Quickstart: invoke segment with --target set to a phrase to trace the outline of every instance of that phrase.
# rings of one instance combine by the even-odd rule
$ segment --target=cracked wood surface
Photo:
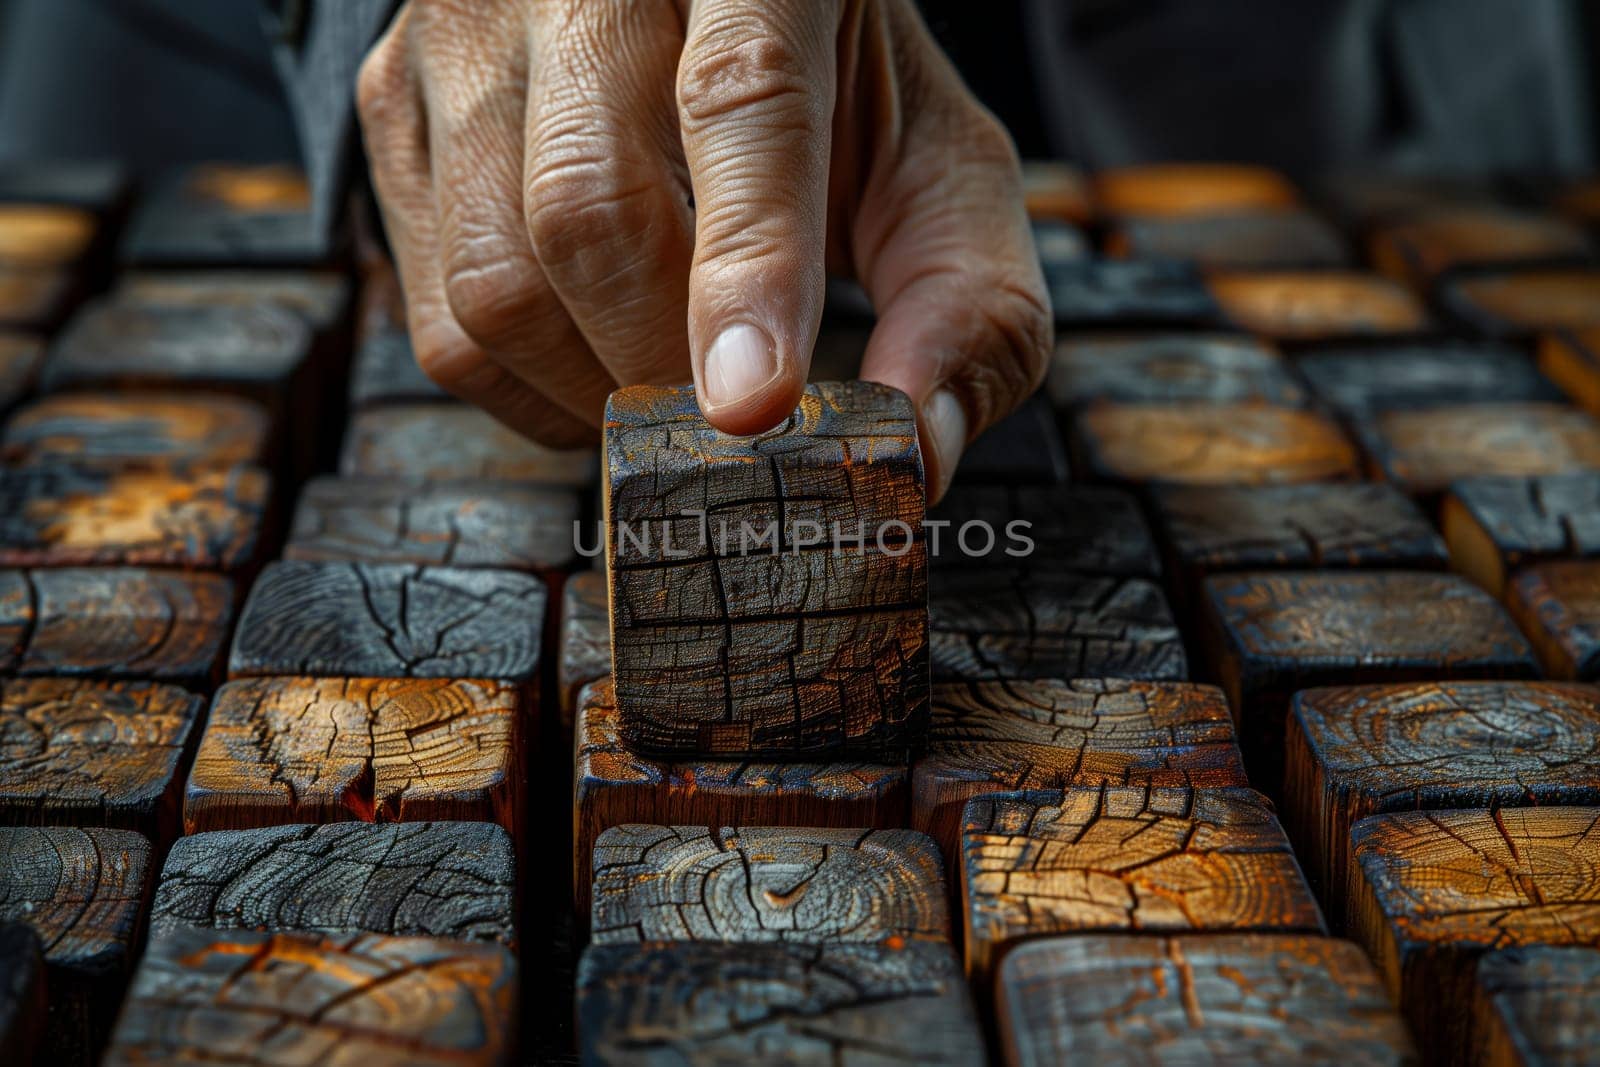
[[[26,1065],[34,1062],[34,1054],[41,1043],[48,1006],[39,940],[29,926],[14,922],[2,922],[0,926],[0,1061],[10,1064]]]
[[[1342,268],[1352,266],[1352,255],[1339,231],[1314,213],[1301,209],[1179,217],[1137,217],[1124,219],[1113,225],[1104,243],[1109,254],[1123,258],[1174,260],[1193,263],[1206,270],[1302,270]]]
[[[478,822],[425,822],[390,825],[347,823],[278,826],[197,834],[178,839],[167,857],[152,904],[151,935],[157,939],[178,928],[242,929],[341,936],[365,933],[499,942],[515,948],[515,865],[512,840],[502,827]]]
[[[233,609],[233,585],[226,577],[126,567],[109,568],[0,569],[0,668],[15,674],[136,678],[181,682],[202,688],[217,675]]]
[[[1182,641],[1161,586],[1147,579],[1088,576],[1050,568],[1041,570],[1025,564],[1006,568],[934,569],[930,576],[929,619],[932,677],[938,681],[972,681],[1008,678],[1121,677],[1182,681],[1189,671]]]
[[[687,758],[670,762],[632,753],[622,744],[613,686],[607,678],[583,689],[575,725],[574,846],[575,897],[579,916],[588,914],[594,843],[611,826],[634,824],[722,826],[738,822],[766,826],[892,828],[905,825],[907,808],[907,767],[834,759],[826,763],[722,761]]]
[[[1291,342],[1402,335],[1420,332],[1429,326],[1427,313],[1417,298],[1402,285],[1382,277],[1355,271],[1271,272],[1228,271],[1209,274],[1206,285],[1219,306],[1223,320],[1234,328],[1275,340]]]
[[[868,382],[812,384],[789,419],[770,433],[740,439],[715,432],[700,415],[691,388],[638,387],[620,390],[608,401],[606,435],[607,544],[614,674],[624,742],[640,751],[724,757],[847,753],[879,759],[902,758],[927,728],[928,643],[923,471],[911,406],[904,394]],[[740,543],[771,527],[766,545]]]
[[[243,398],[220,395],[85,393],[59,394],[42,398],[16,413],[5,425],[0,454],[8,464],[23,466],[64,463],[109,468],[152,468],[189,470],[246,463],[263,464],[269,459],[270,420],[260,404]]]
[[[1442,507],[1442,525],[1455,567],[1495,594],[1502,593],[1509,575],[1529,564],[1600,556],[1600,471],[1538,477],[1472,477],[1454,483]]]
[[[1254,403],[1293,408],[1306,406],[1308,395],[1278,353],[1267,342],[1224,334],[1144,333],[1071,334],[1058,340],[1050,367],[1047,387],[1052,401],[1059,409],[1074,410],[1094,404]]]
[[[1381,412],[1357,428],[1375,474],[1424,499],[1435,498],[1460,479],[1497,475],[1521,477],[1561,474],[1600,469],[1600,423],[1589,415],[1560,404],[1503,403],[1448,406],[1422,411]]]
[[[1474,1043],[1470,1018],[1475,965],[1485,951],[1535,944],[1600,947],[1600,807],[1536,808],[1399,813],[1373,816],[1352,829],[1351,932],[1365,947],[1412,1025],[1421,1047],[1436,1050],[1441,1062],[1463,1062]]]
[[[1057,329],[1215,326],[1219,310],[1196,266],[1183,263],[1075,257],[1068,259],[1046,259],[1042,266]]]
[[[1288,724],[1283,816],[1309,874],[1333,913],[1341,912],[1350,870],[1349,827],[1372,814],[1410,810],[1600,804],[1600,687],[1574,684],[1481,681],[1319,688],[1296,693]]]
[[[228,683],[218,691],[196,754],[183,802],[185,831],[240,829],[286,823],[339,821],[404,822],[462,819],[499,823],[514,832],[521,707],[518,688],[506,683],[460,680],[349,678],[270,678]]]
[[[932,836],[950,860],[958,855],[965,801],[984,793],[1124,785],[1211,788],[1248,786],[1225,697],[1214,687],[1178,683],[1077,679],[936,684],[933,690],[932,721],[927,750],[912,766],[911,826]]]
[[[557,667],[557,685],[560,698],[560,717],[564,728],[571,729],[576,719],[580,692],[589,684],[608,677],[611,671],[611,637],[606,575],[599,571],[584,571],[569,577],[564,584],[559,637],[559,657]]]
[[[1290,484],[1358,479],[1360,472],[1356,450],[1332,420],[1316,412],[1245,404],[1194,405],[1190,404],[1102,405],[1081,412],[1075,422],[1077,469],[1092,480],[1138,485],[1161,484],[1217,486]]]
[[[966,968],[976,980],[987,981],[1003,954],[1018,941],[1043,935],[1088,932],[1279,931],[1324,932],[1323,920],[1268,800],[1249,789],[1180,789],[1108,786],[1095,789],[1024,792],[978,796],[967,803],[961,828]]]
[[[445,567],[281,561],[264,567],[244,605],[228,666],[233,677],[295,675],[383,678],[491,678],[530,684],[538,677],[546,607],[546,587],[538,577],[510,571]]]
[[[1591,1059],[1600,1043],[1600,952],[1593,949],[1532,946],[1489,953],[1477,965],[1474,1013],[1474,1045],[1480,1052],[1478,1061],[1487,1067],[1553,1067],[1558,1064],[1579,1064]]]
[[[460,482],[433,486],[396,478],[321,477],[308,482],[301,491],[283,558],[302,561],[412,564],[438,566],[499,568],[553,574],[574,561],[573,526],[579,515],[579,500],[573,491],[491,482]]]
[[[0,328],[43,329],[54,327],[65,314],[76,285],[74,277],[66,271],[10,267],[0,264]]]
[[[1394,1065],[1416,1064],[1417,1056],[1405,1026],[1388,1001],[1383,985],[1360,949],[1349,942],[1301,935],[1246,934],[1197,937],[1059,937],[1022,944],[1005,958],[997,979],[997,1016],[1002,1045],[1009,1067],[1046,1067],[1073,1062],[1118,1065],[1226,1063],[1230,1064]]]
[[[1582,262],[1590,258],[1593,250],[1581,227],[1556,217],[1502,207],[1460,207],[1430,210],[1413,217],[1378,225],[1367,237],[1368,253],[1376,270],[1423,293],[1444,274],[1469,266],[1474,268],[1548,265],[1561,261]]]
[[[303,268],[325,265],[333,256],[329,240],[313,224],[309,186],[303,173],[282,164],[255,165],[207,163],[159,181],[142,195],[118,252],[126,263],[140,267],[181,268],[247,267],[268,268]]]
[[[973,566],[1017,566],[1020,558],[1006,552],[1024,552],[1047,562],[1053,568],[1103,576],[1158,577],[1161,567],[1151,532],[1132,494],[1116,489],[1079,486],[1005,486],[956,484],[928,515],[929,565],[937,570]],[[1019,540],[1023,536],[1034,543],[1030,548]]]
[[[509,1064],[516,1044],[518,983],[516,961],[503,945],[435,939],[365,935],[336,937],[184,928],[154,937],[136,974],[104,1062],[107,1066],[151,1063],[306,1064],[346,1067],[403,1062],[418,1067]]]
[[[41,339],[29,334],[8,331],[0,327],[0,412],[10,411],[32,391],[44,354],[44,345]]]
[[[1460,322],[1489,337],[1524,338],[1550,330],[1600,328],[1600,269],[1522,270],[1499,274],[1469,275],[1443,282],[1437,298]]]
[[[37,203],[0,203],[0,264],[24,268],[69,268],[83,258],[95,241],[99,228],[99,221],[91,211],[66,205]]]
[[[596,945],[584,953],[578,976],[578,1008],[581,1051],[585,1063],[612,1064],[663,1061],[697,1063],[780,1063],[804,1067],[862,1067],[895,1063],[969,1065],[985,1061],[983,1037],[957,961],[948,945],[913,942],[901,944],[729,944],[682,942],[670,944]]]
[[[929,837],[909,830],[800,827],[667,827],[635,824],[613,827],[600,834],[593,856],[592,944],[662,941],[823,942],[948,941],[950,930],[940,852]]]
[[[179,769],[203,710],[202,698],[172,686],[141,683],[98,683],[67,679],[43,678],[0,681],[0,818],[9,823],[103,825],[138,831],[160,842],[176,836],[181,785]]]
[[[216,305],[250,305],[266,302],[281,305],[303,318],[319,336],[337,331],[348,317],[352,298],[351,285],[343,275],[330,271],[260,270],[226,271],[133,271],[120,276],[112,298],[134,302],[195,306]]]
[[[531,441],[477,409],[455,404],[422,403],[389,405],[355,413],[348,426],[338,472],[347,476],[408,478],[421,481],[456,482],[467,480],[490,480],[578,488],[593,486],[598,458],[592,449],[555,450]]]
[[[1323,347],[1299,355],[1294,366],[1308,380],[1316,396],[1344,418],[1355,420],[1385,411],[1477,404],[1533,403],[1559,402],[1564,398],[1555,385],[1536,370],[1524,352],[1513,346],[1477,341],[1455,340],[1351,346]]]
[[[1600,560],[1545,562],[1524,570],[1513,578],[1505,594],[1508,607],[1533,645],[1548,677],[1592,681],[1600,677]]]

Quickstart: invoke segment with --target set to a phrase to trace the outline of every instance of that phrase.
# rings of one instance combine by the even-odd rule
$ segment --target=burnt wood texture
[[[1185,263],[1088,258],[1044,262],[1044,276],[1058,329],[1118,327],[1143,327],[1150,328],[1216,326],[1220,311],[1196,266]]]
[[[429,403],[383,406],[355,413],[347,429],[338,471],[346,476],[395,477],[451,483],[469,480],[489,480],[581,488],[594,484],[597,460],[593,449],[556,450],[535,443],[498,422],[480,410],[462,405]]]
[[[350,402],[353,408],[360,410],[385,404],[410,404],[418,402],[449,402],[453,400],[446,391],[429,379],[417,364],[409,336],[402,327],[371,330],[356,348],[349,387]]]
[[[1082,486],[1009,486],[956,484],[928,514],[926,532],[931,568],[934,572],[970,566],[1015,566],[1030,558],[1046,562],[1051,568],[1103,576],[1156,577],[1161,569],[1152,534],[1133,495],[1117,489]]]
[[[345,324],[351,305],[351,285],[341,273],[328,271],[258,270],[232,270],[228,271],[146,271],[123,274],[112,296],[117,299],[148,303],[186,305],[250,305],[265,302],[280,305],[303,318],[318,336],[339,332]]]
[[[6,1063],[24,1065],[33,1063],[36,1050],[42,1042],[48,1005],[39,939],[30,927],[17,922],[0,922],[0,1056]]]
[[[1576,403],[1592,414],[1600,414],[1600,327],[1581,330],[1564,330],[1541,336],[1538,347],[1538,368],[1553,381]]]
[[[40,399],[17,412],[5,425],[0,453],[7,462],[18,466],[64,464],[111,469],[129,468],[189,471],[268,462],[271,426],[265,409],[251,400],[220,395],[85,393],[58,394]]]
[[[1459,479],[1496,475],[1525,477],[1569,473],[1600,469],[1600,423],[1585,413],[1557,404],[1477,404],[1418,411],[1393,411],[1379,414],[1359,426],[1359,433],[1370,458],[1374,475],[1392,482],[1421,499],[1433,501]]]
[[[611,639],[606,575],[599,571],[584,571],[569,577],[564,584],[558,643],[557,686],[560,703],[560,719],[564,729],[571,730],[576,717],[580,692],[591,683],[609,677],[611,670]]]
[[[1162,259],[1192,262],[1204,269],[1268,270],[1337,268],[1351,266],[1351,254],[1337,230],[1310,211],[1282,210],[1173,217],[1145,217],[1124,219],[1115,225],[1107,239],[1106,249],[1113,255],[1141,259]]]
[[[1588,948],[1530,946],[1489,953],[1478,963],[1476,979],[1475,1036],[1479,1062],[1488,1067],[1545,1067],[1581,1063],[1592,1057],[1600,1039],[1600,951]]]
[[[1404,287],[1387,279],[1356,272],[1319,271],[1306,273],[1229,271],[1212,273],[1206,284],[1220,310],[1220,318],[1229,326],[1281,342],[1301,342],[1360,337],[1388,337],[1418,333],[1430,323],[1423,305]]]
[[[1441,508],[1442,529],[1448,543],[1454,568],[1468,575],[1497,596],[1513,573],[1530,564],[1563,559],[1579,559],[1600,556],[1600,473],[1577,473],[1530,478],[1504,477],[1472,477],[1454,483]]]
[[[1374,265],[1384,274],[1424,292],[1445,273],[1469,267],[1483,268],[1586,260],[1592,254],[1590,245],[1581,228],[1553,216],[1498,208],[1435,209],[1410,219],[1381,225],[1368,237],[1369,252]]]
[[[1439,299],[1459,321],[1486,337],[1527,338],[1544,331],[1600,327],[1600,270],[1567,269],[1478,275],[1449,280],[1440,288]]]
[[[962,454],[954,478],[956,484],[989,485],[1056,485],[1070,480],[1070,467],[1066,447],[1049,403],[1041,396],[1035,394],[1022,403],[1020,407],[991,426],[970,443]]]
[[[54,328],[68,312],[74,293],[74,278],[67,272],[13,267],[0,264],[0,328],[37,330]]]
[[[1548,676],[1560,679],[1593,681],[1600,677],[1600,560],[1541,563],[1521,572],[1511,582],[1506,595],[1509,609],[1529,638]]]
[[[1077,467],[1088,479],[1126,484],[1255,485],[1349,480],[1359,477],[1358,453],[1335,423],[1319,413],[1258,405],[1139,404],[1097,406],[1081,413],[1074,423]]]
[[[1049,370],[1048,391],[1055,406],[1069,411],[1095,404],[1257,403],[1287,407],[1303,407],[1308,395],[1271,345],[1252,338],[1220,334],[1142,333],[1073,334],[1058,340]]]
[[[314,224],[311,211],[311,191],[304,174],[284,164],[263,165],[207,163],[162,179],[144,194],[120,248],[120,257],[131,265],[167,268],[201,268],[239,266],[284,268],[321,266],[331,258],[332,245]]]
[[[1381,411],[1444,407],[1471,404],[1543,403],[1561,402],[1563,393],[1516,348],[1485,342],[1452,341],[1444,342],[1323,347],[1301,354],[1295,361],[1296,369],[1307,379],[1317,397],[1344,417],[1355,421]]]

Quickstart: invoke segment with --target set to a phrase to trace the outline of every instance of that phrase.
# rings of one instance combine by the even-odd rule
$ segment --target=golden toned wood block
[[[1600,421],[1582,412],[1557,404],[1464,404],[1421,411],[1394,411],[1377,414],[1357,428],[1376,475],[1425,500],[1435,500],[1459,479],[1498,475],[1528,477],[1600,469]]]
[[[1023,196],[1028,214],[1034,220],[1050,220],[1076,225],[1088,225],[1094,217],[1094,204],[1088,177],[1080,168],[1055,161],[1027,160],[1022,163]]]
[[[191,171],[186,180],[186,185],[195,196],[221,204],[243,213],[308,209],[311,205],[311,188],[304,173],[293,167],[281,164],[250,165],[246,164],[211,163],[198,166]]]
[[[1600,415],[1600,325],[1589,329],[1559,331],[1543,335],[1538,341],[1538,367],[1548,378],[1559,386],[1571,400],[1592,414]]]
[[[1439,297],[1454,315],[1479,332],[1489,336],[1524,337],[1555,330],[1600,327],[1600,269],[1526,270],[1505,274],[1469,275],[1444,283]]]
[[[1323,271],[1308,273],[1286,272],[1217,272],[1206,282],[1226,322],[1237,328],[1278,341],[1309,341],[1348,337],[1402,335],[1423,331],[1429,324],[1427,313],[1415,296],[1403,286],[1391,280],[1358,272]]]
[[[1368,252],[1375,266],[1385,275],[1424,291],[1443,274],[1462,267],[1489,267],[1586,259],[1592,251],[1582,230],[1558,218],[1535,213],[1498,208],[1435,209],[1405,220],[1378,226],[1369,238]]]
[[[267,412],[259,403],[239,397],[188,394],[83,392],[46,396],[18,411],[5,425],[0,454],[8,464],[20,466],[60,463],[108,468],[156,468],[188,470],[268,463],[271,428]]]
[[[1474,1031],[1478,1042],[1478,1062],[1487,1067],[1546,1067],[1587,1062],[1600,1044],[1600,951],[1590,948],[1528,946],[1489,953],[1477,965]]]
[[[1497,596],[1502,594],[1509,576],[1528,564],[1567,558],[1585,558],[1600,555],[1600,471],[1541,477],[1474,477],[1455,482],[1442,507],[1442,528],[1450,549],[1452,565]]]
[[[1143,404],[1213,403],[1230,404],[1253,403],[1293,408],[1307,406],[1308,396],[1275,348],[1257,339],[1220,334],[1150,333],[1077,334],[1058,339],[1049,373],[1048,388],[1052,402],[1061,410],[1074,410],[1100,403]]]
[[[1545,562],[1526,569],[1512,578],[1505,594],[1508,607],[1532,643],[1547,674],[1553,678],[1593,681],[1600,677],[1600,560]]]
[[[581,488],[588,488],[597,482],[598,458],[593,450],[555,450],[526,439],[478,410],[455,404],[396,404],[357,413],[348,428],[339,469],[344,476],[399,477],[428,481],[492,480]]]
[[[0,203],[0,264],[13,267],[40,269],[68,269],[84,257],[93,243],[99,228],[97,219],[91,211],[60,205],[16,203]]]
[[[1314,213],[1298,210],[1228,212],[1216,214],[1123,218],[1112,230],[1105,243],[1108,254],[1126,258],[1175,260],[1193,263],[1206,270],[1251,270],[1332,269],[1352,266],[1352,257],[1340,233]]]
[[[1093,195],[1102,214],[1121,216],[1185,216],[1219,214],[1236,211],[1288,209],[1298,206],[1300,196],[1286,178],[1271,169],[1242,164],[1210,163],[1170,163],[1139,165],[1100,171],[1092,176]]]

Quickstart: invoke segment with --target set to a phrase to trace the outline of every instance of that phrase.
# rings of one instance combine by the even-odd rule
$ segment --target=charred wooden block
[[[1233,934],[1198,937],[1064,936],[1022,944],[1004,958],[997,979],[997,1016],[1006,1062],[1014,1067],[1040,1067],[1071,1062],[1179,1064],[1196,1063],[1412,1064],[1417,1058],[1405,1026],[1388,1001],[1382,983],[1359,948],[1350,942],[1292,934]]]
[[[1600,327],[1583,330],[1565,330],[1545,335],[1538,342],[1538,368],[1553,381],[1576,403],[1592,414],[1600,414]]]
[[[1323,920],[1267,799],[1248,789],[1188,789],[1106,786],[1099,788],[996,794],[977,797],[966,803],[961,834],[967,972],[986,982],[1004,953],[1020,940],[1051,934],[1092,932],[1285,931],[1323,932]]]
[[[349,476],[400,477],[429,481],[493,480],[585,488],[595,483],[597,456],[592,450],[555,450],[526,439],[479,410],[455,404],[403,404],[359,412],[351,421],[340,463],[340,473]]]
[[[1345,418],[1358,419],[1383,411],[1430,408],[1474,404],[1545,403],[1562,401],[1561,393],[1515,348],[1484,342],[1454,341],[1442,343],[1386,344],[1323,348],[1301,354],[1294,364],[1311,384],[1316,396]]]
[[[44,351],[42,342],[32,335],[0,329],[0,413],[8,412],[18,404],[33,388]]]
[[[1497,475],[1525,477],[1600,469],[1600,423],[1587,414],[1556,404],[1506,404],[1457,405],[1421,411],[1396,411],[1377,414],[1357,429],[1377,474],[1424,499],[1436,498],[1458,479]]]
[[[999,792],[1127,785],[1208,788],[1248,786],[1227,703],[1221,691],[1208,686],[1097,679],[943,683],[934,687],[932,724],[927,752],[912,765],[911,826],[932,836],[950,859],[959,856],[963,806],[974,796]]]
[[[597,571],[585,571],[569,577],[563,588],[557,671],[557,682],[561,703],[560,713],[563,726],[570,729],[576,720],[580,691],[591,683],[609,676],[611,669],[611,647],[606,575]]]
[[[1318,198],[1342,224],[1356,230],[1365,230],[1374,225],[1408,218],[1442,208],[1489,208],[1499,203],[1492,183],[1486,180],[1434,174],[1404,174],[1387,170],[1380,172],[1345,172],[1324,176],[1315,183]]]
[[[584,954],[578,977],[578,1008],[581,1054],[587,1064],[639,1062],[658,1057],[692,1063],[781,1063],[817,1067],[892,1059],[924,1064],[968,1065],[985,1062],[984,1041],[960,968],[949,946],[914,942],[896,946],[859,944],[727,944],[683,942],[674,944],[596,945]]]
[[[1422,1046],[1444,1062],[1468,1062],[1476,1041],[1471,1022],[1474,972],[1479,957],[1490,950],[1531,944],[1600,946],[1600,839],[1595,834],[1600,808],[1541,808],[1412,812],[1373,816],[1353,828],[1352,935],[1365,946]]]
[[[433,401],[448,402],[452,397],[428,377],[417,364],[409,336],[403,326],[371,331],[361,342],[355,354],[349,391],[352,408],[358,411],[385,404],[410,404]]]
[[[1205,269],[1273,270],[1341,268],[1351,265],[1352,257],[1339,232],[1315,214],[1301,210],[1275,210],[1175,216],[1134,217],[1122,219],[1112,230],[1106,247],[1112,254],[1132,258],[1175,260],[1194,263]]]
[[[0,329],[52,330],[65,316],[73,299],[76,282],[70,271],[14,267],[0,264]]]
[[[968,566],[1017,565],[1019,560],[1038,558],[1055,568],[1095,575],[1156,577],[1161,569],[1152,536],[1133,495],[1116,489],[1077,486],[1033,487],[957,485],[929,512],[925,531],[934,570]]]
[[[1181,637],[1161,586],[1147,579],[1093,576],[1025,564],[1008,568],[934,569],[930,578],[929,643],[932,677],[938,681],[969,681],[1035,678],[1116,677],[1179,681],[1187,677],[1188,666]]]
[[[1267,168],[1241,164],[1196,162],[1136,165],[1099,171],[1091,178],[1094,196],[1101,213],[1117,216],[1189,216],[1290,209],[1299,206],[1299,194],[1285,177]]]
[[[1050,220],[1076,225],[1088,225],[1093,219],[1095,210],[1088,177],[1080,168],[1059,162],[1042,160],[1027,160],[1022,163],[1022,179],[1025,205],[1031,220]]]
[[[1506,592],[1507,605],[1535,649],[1547,675],[1553,678],[1592,681],[1600,677],[1600,561],[1567,561],[1538,564],[1513,577]]]
[[[402,479],[323,477],[307,483],[300,497],[284,555],[289,560],[508,569],[553,574],[574,562],[573,529],[580,509],[577,495],[568,490],[492,482],[456,482],[445,485],[420,484]]]
[[[1215,325],[1220,312],[1200,273],[1193,264],[1169,261],[1076,258],[1044,262],[1044,275],[1058,329],[1117,326],[1121,327],[1144,326],[1153,327]]]
[[[150,845],[141,835],[123,830],[56,828],[0,828],[0,921],[20,922],[32,928],[43,946],[50,1007],[44,1045],[50,1063],[89,1065],[96,1062],[97,1053],[110,1029],[132,965],[141,924],[140,913],[148,896]]]
[[[217,673],[233,610],[233,584],[223,576],[120,567],[29,570],[0,569],[0,669],[14,674],[154,679],[205,687]]]
[[[1070,480],[1070,469],[1065,446],[1050,406],[1041,396],[1034,395],[1014,412],[989,428],[971,443],[961,457],[955,476],[955,482],[971,484],[1052,485]]]
[[[1406,288],[1391,280],[1356,272],[1321,271],[1317,272],[1220,272],[1208,277],[1207,288],[1219,306],[1222,319],[1233,327],[1279,341],[1310,341],[1345,337],[1401,335],[1419,332],[1428,326],[1427,314],[1420,302]]]
[[[575,727],[575,897],[580,915],[587,913],[595,841],[610,827],[634,823],[721,826],[741,821],[767,826],[892,828],[905,825],[907,806],[907,767],[849,761],[754,763],[747,760],[666,762],[635,754],[623,745],[612,683],[607,678],[587,686],[580,697]]]
[[[1316,412],[1246,404],[1106,404],[1081,412],[1075,423],[1078,469],[1095,480],[1132,484],[1265,485],[1354,479],[1360,474],[1357,451],[1333,421]]]
[[[1584,1062],[1600,1042],[1600,952],[1590,948],[1528,946],[1487,953],[1477,965],[1474,1031],[1478,1049],[1478,1061],[1489,1067],[1541,1067]]]
[[[184,832],[237,829],[288,823],[351,820],[370,822],[422,822],[445,819],[496,822],[514,831],[521,709],[517,688],[497,682],[366,678],[271,678],[228,683],[216,694],[185,791]]]
[[[1074,225],[1052,220],[1032,219],[1031,228],[1035,248],[1042,266],[1048,267],[1053,264],[1061,264],[1090,258],[1093,253],[1091,244],[1083,231]]]
[[[546,587],[538,577],[509,571],[444,567],[283,561],[265,567],[244,605],[228,665],[233,677],[288,675],[382,678],[490,678],[530,685],[538,676],[546,606]]]
[[[1369,254],[1375,266],[1385,275],[1424,291],[1444,273],[1468,267],[1503,267],[1587,260],[1592,250],[1580,227],[1551,216],[1502,208],[1434,209],[1412,218],[1379,226],[1369,237]]]
[[[234,270],[230,271],[142,271],[123,274],[114,292],[114,299],[130,302],[200,306],[210,305],[249,306],[265,302],[279,305],[300,316],[320,338],[335,334],[344,327],[350,311],[352,295],[349,281],[337,272]]]
[[[188,926],[217,930],[238,929],[345,936],[366,933],[516,944],[513,840],[501,826],[475,822],[290,825],[197,834],[178,839],[169,853],[152,903],[151,934],[157,940]]]
[[[1526,565],[1558,559],[1600,557],[1600,472],[1529,478],[1509,477],[1472,477],[1454,483],[1442,506],[1442,523],[1454,568],[1468,575],[1493,594],[1500,595],[1510,574]]]
[[[302,1062],[333,1057],[344,1063],[499,1065],[513,1063],[518,1015],[517,963],[505,946],[440,939],[364,935],[339,937],[182,929],[153,940],[136,974],[104,1062],[108,1067],[159,1062]]]
[[[1422,681],[1537,677],[1537,667],[1530,648],[1500,605],[1478,587],[1458,575],[1399,571],[1249,572],[1208,578],[1203,585],[1211,660],[1234,711],[1252,780],[1272,791],[1281,779],[1285,722],[1292,693],[1317,686]]]
[[[1600,269],[1527,270],[1504,274],[1471,275],[1445,281],[1437,296],[1446,309],[1458,320],[1478,333],[1491,337],[1526,338],[1548,330],[1600,328]]]
[[[1369,815],[1399,811],[1557,804],[1600,804],[1600,687],[1532,682],[1481,681],[1319,688],[1296,693],[1287,726],[1284,817],[1312,879],[1335,912],[1350,876],[1350,826]]]
[[[116,214],[130,190],[130,176],[124,164],[108,161],[78,161],[25,159],[10,159],[0,163],[0,202],[60,204],[88,209],[100,216]]]
[[[935,843],[920,833],[898,829],[674,827],[623,824],[601,833],[593,856],[592,944],[613,944],[658,941],[700,941],[833,943],[948,940],[950,932],[941,859]]]
[[[635,387],[613,393],[607,409],[605,510],[614,674],[623,741],[636,751],[718,757],[845,753],[885,760],[903,757],[926,730],[928,674],[923,472],[911,402],[895,389],[859,382],[811,384],[791,418],[775,431],[745,439],[721,435],[703,420],[691,388]]]
[[[304,174],[288,166],[215,163],[198,166],[161,181],[145,195],[132,219],[120,253],[128,264],[150,267],[216,267],[221,266],[306,267],[323,265],[332,258],[333,248],[312,219],[310,187]]]
[[[42,1040],[48,1004],[46,996],[44,970],[39,939],[32,929],[20,923],[0,923],[0,1055],[6,1063],[24,1065],[33,1063],[35,1053]]]
[[[1098,403],[1124,404],[1243,403],[1291,407],[1305,407],[1308,396],[1275,350],[1259,340],[1222,334],[1078,334],[1058,339],[1047,381],[1052,401],[1060,409],[1073,411]]]
[[[59,394],[42,398],[17,412],[5,425],[0,454],[8,463],[22,466],[61,463],[110,469],[131,468],[189,470],[268,462],[271,425],[266,410],[256,402],[237,397],[172,394],[132,394],[87,392]]]
[[[16,268],[53,270],[71,268],[87,255],[97,236],[98,221],[92,212],[70,206],[34,203],[0,202],[0,264]]]

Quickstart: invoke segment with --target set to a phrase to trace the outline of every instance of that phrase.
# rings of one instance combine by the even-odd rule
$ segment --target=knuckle
[[[681,124],[689,132],[734,118],[747,119],[782,114],[810,129],[821,127],[821,101],[826,94],[819,92],[812,73],[816,68],[798,47],[775,36],[765,28],[738,21],[730,21],[707,31],[686,51],[678,73],[677,96]]]
[[[382,122],[388,117],[401,93],[404,76],[404,58],[393,38],[384,38],[368,53],[360,67],[356,83],[356,97],[357,113],[363,125],[369,127]]]
[[[537,284],[526,264],[514,258],[497,258],[474,251],[463,251],[476,246],[458,243],[454,245],[444,267],[444,291],[452,314],[464,332],[479,343],[491,346],[519,329],[529,318],[537,291]]]
[[[467,387],[491,366],[483,352],[474,346],[462,344],[454,332],[442,329],[431,329],[424,326],[413,328],[413,356],[418,367],[430,381],[449,392],[456,393]]]
[[[549,270],[569,265],[594,248],[630,247],[647,238],[658,225],[656,202],[657,190],[650,182],[630,182],[616,165],[597,152],[576,153],[539,167],[529,178],[525,208],[528,236],[538,262]]]

